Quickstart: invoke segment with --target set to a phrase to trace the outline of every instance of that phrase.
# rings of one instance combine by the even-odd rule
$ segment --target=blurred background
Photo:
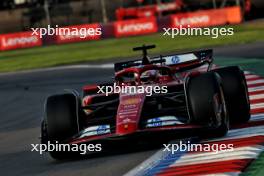
[[[264,0],[2,0],[0,3],[0,33],[7,33],[27,30],[31,27],[44,27],[50,24],[56,24],[60,26],[100,22],[111,22],[116,20],[120,20],[140,18],[154,16],[160,17],[178,13],[195,11],[205,9],[217,9],[232,6],[240,6],[242,12],[243,18],[248,19],[257,18],[264,14],[260,12],[264,7]]]
[[[263,18],[264,0],[1,0],[0,5],[0,72],[21,70],[46,67],[92,61],[97,62],[102,60],[132,57],[136,55],[130,50],[133,46],[151,43],[157,44],[158,48],[152,51],[154,54],[161,53],[165,54],[171,52],[202,48],[214,47],[222,45],[241,44],[263,41],[263,36],[264,22]],[[173,39],[163,36],[164,28],[179,28],[180,25],[194,27],[208,27],[213,28],[230,27],[234,28],[235,36],[221,36],[216,39],[212,39],[211,36],[178,36]],[[32,35],[32,28],[40,28],[57,27],[61,28],[66,27],[70,29],[75,28],[79,30],[82,28],[100,28],[102,33],[99,35],[87,35],[81,39],[80,35],[80,31],[75,35],[60,34],[46,35],[42,38],[38,35]]]
[[[155,44],[157,47],[149,52],[150,56],[157,56],[201,49],[210,48],[214,50],[214,63],[219,66],[238,65],[252,74],[254,81],[256,77],[260,79],[255,82],[262,94],[258,96],[260,104],[254,105],[264,113],[263,95],[264,87],[263,79],[264,73],[264,12],[264,0],[0,0],[0,128],[0,169],[2,175],[37,176],[49,175],[60,176],[67,176],[108,175],[116,176],[123,175],[154,154],[158,150],[152,146],[130,151],[116,147],[107,154],[85,159],[63,162],[55,162],[47,155],[40,155],[36,152],[31,152],[31,144],[39,144],[40,123],[44,115],[43,106],[47,96],[66,89],[74,89],[80,91],[84,85],[111,81],[114,74],[113,62],[141,58],[141,53],[132,51],[133,47],[145,44]],[[170,36],[163,36],[164,28],[179,28],[180,25],[195,27],[211,28],[234,28],[234,35],[227,36],[220,35],[216,38],[203,35]],[[223,168],[221,172],[227,167],[235,170],[237,175],[242,171],[257,173],[250,175],[264,176],[264,152],[260,155],[259,160],[248,169],[244,168],[253,160],[255,148],[249,147],[252,154],[245,150],[245,160],[241,163],[241,149],[231,156],[237,156],[239,160],[230,164],[220,164]],[[103,34],[95,36],[89,34],[83,38],[78,35],[46,35],[42,38],[38,35],[32,35],[32,28],[47,28],[49,24],[52,27],[84,28],[100,28]],[[263,151],[263,135],[255,138],[250,138],[258,143],[258,152]],[[246,140],[245,142],[237,141],[242,146],[251,142]],[[201,157],[203,161],[213,159],[210,153],[209,158]],[[226,155],[220,154],[215,156],[222,160]],[[203,165],[201,169],[209,169],[211,174],[212,169]],[[242,134],[248,134],[247,127],[245,130]],[[192,169],[184,169],[193,173]]]

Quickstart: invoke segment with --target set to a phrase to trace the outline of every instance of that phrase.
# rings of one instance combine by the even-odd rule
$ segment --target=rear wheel
[[[187,82],[186,90],[187,94],[188,104],[189,113],[191,118],[191,122],[197,124],[201,125],[206,127],[206,132],[202,136],[206,135],[208,137],[217,137],[224,136],[228,132],[229,126],[229,120],[227,111],[226,107],[224,93],[221,84],[221,79],[217,73],[210,72],[189,78]]]
[[[73,135],[77,134],[79,130],[78,111],[79,104],[78,99],[75,95],[68,93],[67,94],[57,95],[52,96],[48,97],[46,104],[46,110],[45,108],[46,117],[45,122],[46,120],[47,139],[53,144],[59,143],[60,145],[64,141],[71,138]],[[70,157],[72,157],[77,154],[77,152],[65,151],[50,151],[50,155],[55,159],[66,159]]]
[[[229,113],[230,119],[230,123],[232,124],[241,123],[245,123],[249,121],[250,117],[250,105],[248,95],[248,90],[246,81],[245,76],[243,72],[239,67],[235,66],[230,66],[232,67],[226,67],[214,70],[214,72],[218,73],[222,79],[223,89],[226,96],[226,99],[227,109]]]

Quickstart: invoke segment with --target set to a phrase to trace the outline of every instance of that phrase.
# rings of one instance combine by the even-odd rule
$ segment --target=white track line
[[[166,151],[160,150],[158,151],[153,155],[131,170],[124,175],[125,176],[143,176],[146,171],[156,166],[160,161],[161,160],[163,159],[171,153]]]

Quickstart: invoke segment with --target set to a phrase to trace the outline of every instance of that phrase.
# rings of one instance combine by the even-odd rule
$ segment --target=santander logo
[[[204,15],[200,16],[186,17],[187,18],[183,17],[182,18],[176,17],[174,20],[174,22],[176,26],[185,25],[193,25],[200,24],[209,23],[210,19],[208,15]]]
[[[147,31],[151,31],[155,29],[155,26],[153,22],[145,22],[143,23],[127,24],[121,25],[123,24],[119,24],[117,27],[117,32],[120,33],[125,33],[138,32]]]
[[[27,37],[23,37],[7,38],[2,38],[2,45],[5,47],[7,47],[19,45],[34,44],[38,42],[38,37],[36,36],[31,36]]]

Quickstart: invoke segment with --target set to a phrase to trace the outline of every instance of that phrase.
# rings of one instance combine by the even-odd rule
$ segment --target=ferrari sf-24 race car
[[[192,131],[193,135],[203,135],[211,137],[218,137],[223,136],[228,132],[230,124],[246,123],[250,117],[250,109],[247,86],[244,73],[239,67],[235,66],[223,67],[224,68],[213,67],[213,50],[207,50],[186,53],[169,55],[150,58],[147,55],[147,50],[155,47],[155,45],[146,46],[133,48],[135,50],[143,50],[143,58],[139,60],[135,60],[117,63],[114,64],[115,74],[114,80],[110,83],[94,85],[87,85],[83,87],[83,91],[81,97],[77,91],[66,92],[61,94],[48,96],[45,105],[45,115],[41,127],[41,143],[45,144],[56,141],[63,144],[88,144],[97,141],[115,141],[119,139],[129,139],[134,137],[145,140],[152,138],[158,141],[158,136],[164,138],[172,134],[180,135],[182,131]],[[98,86],[113,86],[113,84],[123,86],[166,86],[167,90],[166,93],[153,93],[150,97],[144,93],[115,93],[107,94],[98,91]],[[61,159],[66,154],[59,151],[50,151],[51,156],[56,159]],[[145,74],[151,72],[156,74]]]

